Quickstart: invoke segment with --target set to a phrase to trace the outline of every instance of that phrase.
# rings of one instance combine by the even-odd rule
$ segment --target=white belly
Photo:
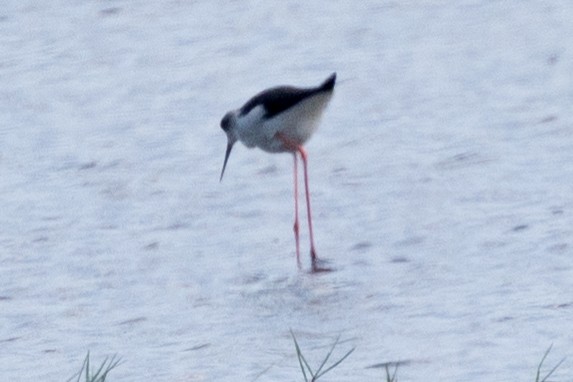
[[[321,93],[302,101],[286,111],[279,114],[269,119],[264,119],[264,110],[262,106],[257,106],[246,116],[245,123],[241,124],[238,130],[238,138],[248,147],[258,147],[267,152],[282,152],[291,150],[284,147],[283,143],[275,134],[280,133],[290,140],[302,146],[312,135],[318,126],[322,115],[332,96],[332,92],[327,93]]]

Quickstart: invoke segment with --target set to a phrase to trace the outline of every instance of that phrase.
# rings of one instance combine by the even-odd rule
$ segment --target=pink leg
[[[317,271],[317,257],[314,243],[311,212],[310,197],[309,184],[308,180],[307,159],[307,154],[302,146],[298,145],[297,150],[301,155],[303,163],[305,190],[307,210],[309,233],[311,248],[311,259],[312,263],[313,271]]]
[[[320,266],[316,252],[314,242],[312,222],[310,199],[310,194],[308,177],[307,154],[302,146],[286,137],[282,133],[277,133],[277,137],[282,141],[286,148],[287,148],[293,152],[294,158],[295,204],[295,222],[294,227],[297,252],[297,261],[300,269],[299,242],[298,206],[298,192],[297,169],[297,152],[300,153],[303,163],[305,190],[307,213],[311,251],[312,272],[326,272],[331,270],[331,269]]]
[[[294,190],[295,212],[295,217],[294,228],[296,247],[296,254],[297,262],[299,269],[301,268],[300,255],[300,251],[299,228],[298,205],[298,178],[297,173],[298,169],[297,158],[297,153],[295,152],[293,153],[294,161]]]

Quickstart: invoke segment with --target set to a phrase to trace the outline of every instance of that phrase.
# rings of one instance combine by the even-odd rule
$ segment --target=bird
[[[258,148],[269,153],[291,153],[294,158],[294,196],[295,202],[294,231],[296,247],[296,258],[299,269],[301,268],[300,253],[298,202],[298,155],[302,159],[308,223],[312,272],[322,272],[331,270],[318,259],[314,242],[308,176],[308,155],[303,146],[311,137],[318,127],[321,118],[333,95],[336,78],[335,71],[318,86],[304,88],[284,85],[270,88],[262,91],[254,96],[238,109],[227,112],[219,123],[227,138],[227,146],[220,178],[221,183],[234,144],[239,141],[249,148]]]

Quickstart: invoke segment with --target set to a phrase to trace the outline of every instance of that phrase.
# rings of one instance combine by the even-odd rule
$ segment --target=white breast
[[[291,108],[269,119],[264,118],[264,108],[260,106],[255,107],[238,121],[238,127],[237,131],[239,139],[248,147],[258,147],[268,152],[280,152],[287,151],[280,140],[275,137],[279,132],[291,140],[301,145],[305,143],[312,135],[317,128],[324,110],[332,97],[333,92],[326,92],[315,95],[300,102]]]

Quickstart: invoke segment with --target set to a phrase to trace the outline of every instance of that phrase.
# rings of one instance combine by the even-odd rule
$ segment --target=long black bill
[[[227,147],[223,166],[220,178],[220,181],[222,181],[227,162],[229,157],[234,143],[231,141],[229,141]]]

